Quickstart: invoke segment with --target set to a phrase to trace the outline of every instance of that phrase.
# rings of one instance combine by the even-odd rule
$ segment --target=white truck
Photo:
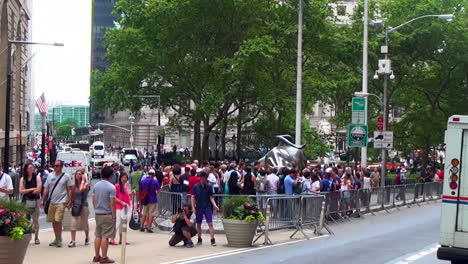
[[[58,153],[56,160],[61,160],[64,162],[64,166],[63,171],[73,176],[78,169],[83,169],[87,175],[87,178],[90,182],[92,176],[90,162],[90,157],[89,152],[81,151],[76,151],[70,150],[72,151],[63,151]]]
[[[445,137],[446,151],[442,203],[442,207],[440,227],[440,247],[437,253],[438,258],[444,260],[449,260],[453,264],[468,263],[468,116],[455,115],[449,118]]]
[[[105,146],[103,142],[97,141],[93,143],[91,147],[92,151],[92,157],[99,157],[104,158],[105,154]]]

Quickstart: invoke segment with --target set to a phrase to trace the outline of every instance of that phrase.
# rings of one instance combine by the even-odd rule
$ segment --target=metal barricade
[[[296,226],[296,230],[290,237],[292,238],[296,233],[300,231],[307,239],[309,239],[308,235],[304,232],[304,228],[310,227],[314,229],[314,233],[319,234],[321,226],[320,226],[322,214],[322,207],[324,200],[324,195],[316,195],[312,194],[310,195],[302,195],[300,201],[300,209],[299,220]],[[326,226],[325,228],[330,232],[330,231]]]
[[[269,228],[271,230],[275,230],[289,228],[293,228],[298,226],[299,221],[301,196],[279,196],[277,197],[269,197],[267,200],[267,205],[271,207],[269,218],[270,219]]]
[[[182,193],[179,193],[162,191],[158,194],[158,214],[157,218],[169,219],[171,216],[176,214],[178,208],[182,208],[184,203],[184,197]]]

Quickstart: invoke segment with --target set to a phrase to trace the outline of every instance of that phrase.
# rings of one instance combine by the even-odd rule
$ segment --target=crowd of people
[[[176,208],[172,218],[174,234],[168,243],[172,247],[181,242],[188,247],[195,247],[192,238],[198,235],[197,245],[203,244],[201,224],[204,219],[208,224],[211,245],[216,246],[213,223],[213,213],[220,208],[215,194],[237,195],[316,194],[326,192],[340,192],[342,204],[352,203],[346,194],[353,190],[378,188],[381,183],[380,168],[369,169],[352,166],[348,167],[331,164],[309,165],[299,171],[293,168],[264,168],[257,162],[250,165],[237,161],[213,163],[206,161],[183,162],[179,164],[164,166],[155,163],[150,166],[138,163],[130,168],[129,173],[118,163],[105,164],[101,172],[101,180],[92,187],[84,170],[77,170],[73,175],[63,172],[63,161],[56,160],[52,168],[48,167],[41,174],[31,162],[23,166],[19,185],[22,201],[30,213],[29,217],[36,230],[34,243],[39,245],[39,211],[42,207],[47,215],[47,221],[52,223],[55,239],[48,245],[54,247],[62,247],[62,224],[66,208],[71,211],[70,241],[67,246],[72,248],[77,246],[77,230],[80,223],[85,235],[84,245],[90,245],[88,218],[90,213],[87,194],[92,193],[96,224],[94,246],[96,251],[92,262],[107,263],[115,263],[107,255],[108,246],[123,243],[121,225],[122,221],[129,221],[132,212],[139,216],[140,232],[154,233],[154,220],[158,215],[158,195],[163,190],[168,192],[179,193],[184,197],[181,208]],[[0,199],[5,198],[14,193],[11,177],[6,173],[0,171]],[[443,171],[434,167],[429,167],[421,171],[421,181],[425,182],[434,181],[441,182],[443,178]],[[396,172],[395,184],[405,184],[407,169],[402,165]]]

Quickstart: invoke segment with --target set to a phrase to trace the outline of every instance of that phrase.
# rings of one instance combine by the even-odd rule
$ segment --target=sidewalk
[[[175,247],[169,247],[168,242],[172,234],[167,231],[157,230],[155,234],[143,233],[129,229],[127,236],[127,241],[132,244],[126,247],[126,263],[130,264],[145,263],[159,263],[170,262],[207,255],[224,253],[232,251],[238,251],[238,248],[228,247],[225,235],[221,234],[215,235],[217,246],[214,247],[210,245],[210,235],[205,233],[202,236],[204,245],[191,248],[184,248],[181,243]],[[41,245],[34,245],[32,240],[28,248],[24,264],[63,264],[61,263],[73,264],[92,263],[92,258],[94,255],[94,232],[95,225],[94,221],[90,223],[90,234],[91,244],[88,246],[84,246],[84,234],[82,230],[77,233],[77,248],[68,248],[67,245],[70,240],[70,232],[63,232],[63,248],[48,247],[48,245],[54,238],[53,231],[48,230],[40,233]],[[298,240],[303,240],[304,238],[300,232],[292,239],[288,238],[294,231],[293,229],[271,232],[269,238],[276,244]],[[116,261],[116,263],[120,263],[121,246],[109,246],[109,257]],[[254,246],[257,247],[263,247],[264,237],[261,237]],[[314,237],[312,230],[307,230],[307,234],[312,238]],[[196,244],[196,236],[194,241]]]

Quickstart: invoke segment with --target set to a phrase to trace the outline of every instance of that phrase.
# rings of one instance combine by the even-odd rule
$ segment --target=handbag
[[[48,214],[48,211],[50,204],[51,197],[55,189],[62,178],[64,174],[63,172],[60,176],[52,189],[51,193],[49,194],[44,206],[44,210],[45,214]]]
[[[25,202],[25,206],[28,211],[34,211],[36,209],[37,205],[37,200],[30,200],[26,199]]]
[[[135,230],[139,230],[140,228],[140,218],[139,213],[135,213],[135,210],[131,210],[131,216],[129,224],[130,229]],[[133,200],[132,198],[132,202],[133,204]]]
[[[81,215],[82,210],[84,206],[85,200],[87,198],[87,194],[86,192],[82,195],[82,199],[80,200],[74,201],[71,210],[71,215],[75,217],[77,217]]]

